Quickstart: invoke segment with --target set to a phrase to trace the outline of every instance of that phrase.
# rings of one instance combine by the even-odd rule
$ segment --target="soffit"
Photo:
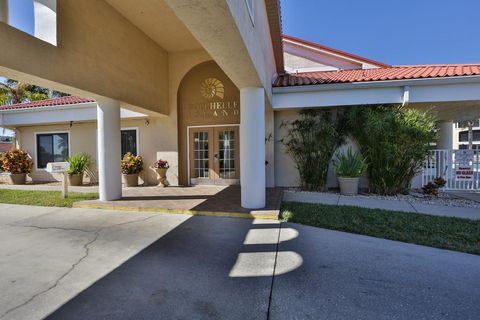
[[[175,52],[200,49],[203,47],[193,36],[184,25],[176,16],[174,12],[165,4],[163,0],[104,0],[119,12],[127,19],[168,52]]]

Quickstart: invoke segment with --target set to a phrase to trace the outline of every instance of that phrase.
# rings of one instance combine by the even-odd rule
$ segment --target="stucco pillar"
[[[8,0],[0,0],[0,22],[3,22],[8,24],[9,21],[8,16],[9,16],[8,11]]]
[[[437,149],[449,149],[449,150],[453,149],[453,122],[451,121],[444,121],[438,123],[439,133],[439,138],[437,146]]]
[[[241,194],[241,204],[243,208],[256,209],[265,207],[266,202],[265,161],[265,104],[264,89],[257,87],[240,88],[240,172]]]
[[[120,199],[122,195],[121,172],[120,167],[121,145],[120,105],[118,101],[107,99],[97,100],[97,127],[98,162],[99,180],[99,192],[101,201],[107,201]]]

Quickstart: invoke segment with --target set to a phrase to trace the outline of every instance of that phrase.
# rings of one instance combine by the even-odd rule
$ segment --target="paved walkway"
[[[0,205],[0,288],[0,319],[40,319],[50,314],[49,319],[188,319],[449,319],[477,319],[480,312],[480,256],[467,254],[275,221],[160,214]]]
[[[344,205],[368,208],[374,208],[397,211],[419,213],[432,215],[456,217],[476,220],[480,219],[480,209],[476,208],[471,208],[444,206],[425,204],[417,202],[410,202],[403,200],[388,200],[376,199],[365,197],[343,196],[336,194],[332,194],[309,192],[303,192],[285,191],[283,197],[283,201],[292,202],[320,203],[334,205]]]
[[[123,196],[121,200],[103,202],[96,200],[81,201],[74,204],[76,208],[119,210],[130,211],[196,214],[220,216],[254,218],[277,219],[279,214],[283,189],[267,188],[267,203],[265,208],[250,210],[241,207],[241,193],[240,186],[223,186],[199,185],[191,187],[170,187],[166,188],[155,186],[123,188]],[[61,191],[61,185],[57,184],[15,185],[0,184],[0,189]],[[83,186],[81,187],[69,187],[69,192],[98,192],[98,186]]]

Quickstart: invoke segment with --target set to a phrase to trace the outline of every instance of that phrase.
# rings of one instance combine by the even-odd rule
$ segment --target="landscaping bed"
[[[67,198],[62,198],[60,191],[36,191],[20,190],[2,189],[0,192],[0,203],[12,204],[44,206],[53,207],[72,207],[75,202],[86,200],[91,200],[98,199],[98,193],[69,193]]]
[[[412,203],[417,203],[433,205],[456,207],[473,208],[480,208],[480,202],[467,199],[456,196],[456,195],[445,192],[439,192],[438,197],[423,194],[421,190],[411,190],[408,194],[386,195],[382,195],[370,193],[360,193],[354,196],[346,196],[350,198],[388,200],[406,201]],[[320,196],[324,195],[331,196],[339,196],[339,192],[313,192],[303,191],[299,189],[291,188],[285,192],[292,192],[313,193]]]
[[[339,206],[318,204],[288,202],[282,204],[281,218],[289,222],[342,231],[393,240],[470,253],[480,255],[480,221],[474,221],[465,219],[409,213],[376,209],[363,208],[348,206]]]

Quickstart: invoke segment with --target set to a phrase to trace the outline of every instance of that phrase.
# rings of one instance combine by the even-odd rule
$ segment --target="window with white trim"
[[[36,135],[36,140],[37,160],[37,168],[42,169],[46,168],[47,163],[52,162],[64,162],[68,160],[69,154],[69,133],[41,133]]]

